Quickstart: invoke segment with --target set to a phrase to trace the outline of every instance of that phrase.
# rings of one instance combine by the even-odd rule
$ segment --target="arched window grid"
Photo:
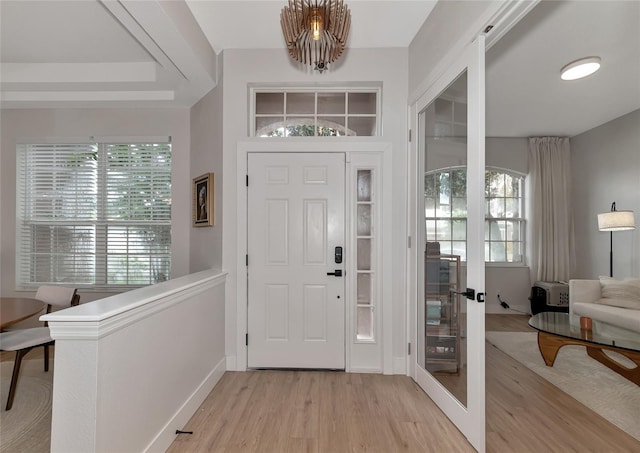
[[[526,225],[524,199],[524,175],[509,170],[487,167],[485,174],[485,262],[492,263],[524,264],[525,240],[525,229]],[[464,262],[466,258],[466,232],[467,220],[466,197],[466,167],[450,167],[425,173],[425,218],[426,238],[427,242],[438,242],[440,246],[440,253],[459,255]]]

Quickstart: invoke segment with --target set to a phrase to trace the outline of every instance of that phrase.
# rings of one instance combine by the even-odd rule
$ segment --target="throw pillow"
[[[600,277],[600,281],[602,288],[602,299],[598,303],[626,308],[640,309],[640,279],[631,279],[619,280],[608,277]]]

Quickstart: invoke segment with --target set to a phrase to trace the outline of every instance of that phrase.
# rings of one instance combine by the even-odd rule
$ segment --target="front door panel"
[[[343,268],[343,263],[336,263],[335,247],[344,247],[344,214],[345,164],[344,153],[248,153],[248,196],[248,367],[253,368],[316,368],[343,369],[345,365],[345,319],[344,276],[327,275]]]

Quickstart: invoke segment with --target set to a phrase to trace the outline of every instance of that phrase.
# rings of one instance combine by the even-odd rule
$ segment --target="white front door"
[[[339,257],[335,250],[338,246],[344,251],[345,242],[345,156],[341,153],[248,153],[248,170],[248,364],[249,368],[312,368],[345,369],[345,285],[343,276],[328,275],[338,270],[344,273],[344,252]]]

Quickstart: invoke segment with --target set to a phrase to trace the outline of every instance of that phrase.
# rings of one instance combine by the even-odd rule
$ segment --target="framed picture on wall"
[[[204,226],[214,226],[214,173],[206,173],[193,179],[193,226],[197,227]]]

